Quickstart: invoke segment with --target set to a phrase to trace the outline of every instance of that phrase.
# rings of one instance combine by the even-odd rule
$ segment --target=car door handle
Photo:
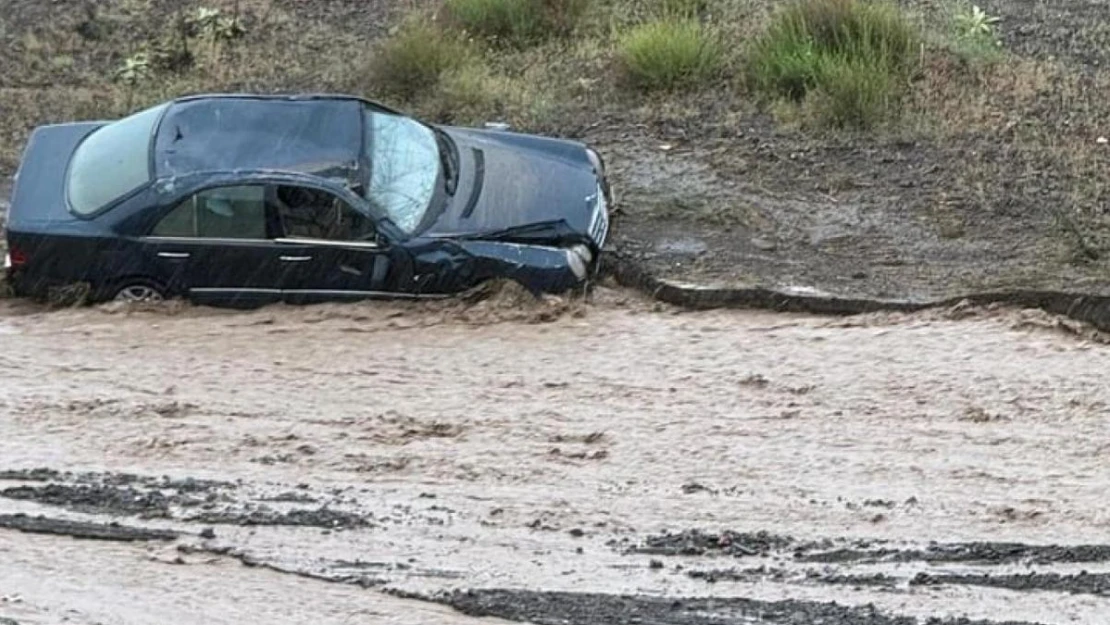
[[[175,259],[185,259],[190,257],[190,253],[184,252],[158,252],[158,256],[162,258]]]
[[[284,262],[303,262],[311,260],[313,256],[280,256],[280,260]]]

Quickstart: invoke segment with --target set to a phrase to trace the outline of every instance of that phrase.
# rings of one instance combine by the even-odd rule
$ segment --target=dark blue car
[[[494,278],[511,278],[534,292],[559,293],[585,284],[594,276],[609,229],[610,194],[601,157],[582,143],[510,132],[430,125],[376,103],[350,96],[202,95],[173,100],[113,122],[86,122],[41,126],[31,134],[16,178],[8,222],[8,273],[17,294],[38,296],[57,286],[88,284],[92,299],[142,300],[179,297],[212,304],[299,302],[386,297],[441,297],[459,293]]]

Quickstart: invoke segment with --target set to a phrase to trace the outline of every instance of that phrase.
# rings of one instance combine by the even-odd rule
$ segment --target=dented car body
[[[19,294],[39,296],[55,285],[89,284],[93,299],[154,299],[179,296],[210,304],[302,302],[383,297],[445,297],[500,277],[515,280],[534,292],[557,293],[581,286],[594,276],[609,229],[610,194],[601,158],[586,144],[504,131],[430,125],[366,99],[337,95],[289,96],[218,94],[176,99],[113,122],[84,122],[38,127],[29,138],[14,186],[8,226],[10,280]]]

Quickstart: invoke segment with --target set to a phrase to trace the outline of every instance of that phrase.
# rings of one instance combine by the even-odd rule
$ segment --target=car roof
[[[162,179],[208,172],[225,173],[240,171],[278,171],[345,179],[348,184],[355,184],[359,179],[364,147],[362,114],[364,105],[392,114],[397,112],[364,98],[334,94],[285,95],[241,94],[204,94],[179,98],[170,102],[155,132],[153,154],[156,177]]]

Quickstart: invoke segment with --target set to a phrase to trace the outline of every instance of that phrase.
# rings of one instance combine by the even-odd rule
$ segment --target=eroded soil
[[[244,313],[170,305],[145,309],[114,306],[53,311],[8,301],[0,318],[0,581],[0,617],[25,623],[144,623],[240,622],[246,614],[272,622],[567,623],[805,623],[903,625],[934,617],[937,623],[1100,623],[1110,605],[1104,453],[1109,443],[1101,417],[1110,398],[1101,382],[1110,352],[1101,338],[1036,311],[966,309],[835,318],[736,311],[680,312],[620,291],[600,289],[588,303],[524,303],[497,298],[476,304],[279,307]]]

